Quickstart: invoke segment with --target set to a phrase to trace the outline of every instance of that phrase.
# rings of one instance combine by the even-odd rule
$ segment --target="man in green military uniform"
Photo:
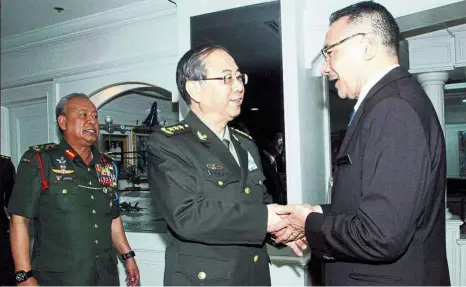
[[[139,279],[139,272],[132,252],[125,235],[119,211],[119,203],[116,191],[117,185],[118,171],[113,160],[99,152],[95,146],[99,133],[96,106],[83,94],[72,94],[61,99],[56,108],[57,121],[63,138],[59,145],[49,144],[34,146],[23,155],[19,165],[17,179],[8,208],[12,215],[10,236],[16,273],[16,281],[20,285],[119,285],[117,262],[112,243],[122,256],[127,272],[127,285],[135,285]],[[29,242],[28,223],[31,218],[34,222],[34,239],[31,264],[29,253]]]
[[[185,120],[176,125],[164,127],[152,134],[148,142],[149,162],[149,181],[154,199],[168,224],[170,234],[166,252],[164,285],[270,285],[269,261],[266,246],[267,226],[281,219],[274,212],[275,205],[271,205],[272,200],[263,183],[265,179],[260,164],[260,157],[256,146],[250,136],[228,127],[227,123],[239,115],[244,94],[244,86],[247,82],[247,75],[241,73],[233,59],[223,47],[210,44],[194,48],[185,54],[178,63],[177,82],[180,93],[191,109]],[[297,254],[302,254],[297,245],[291,244]],[[297,242],[303,249],[305,244]]]

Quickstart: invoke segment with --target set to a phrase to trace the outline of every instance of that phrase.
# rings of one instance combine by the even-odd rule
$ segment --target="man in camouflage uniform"
[[[11,243],[16,273],[16,281],[20,285],[119,285],[117,261],[112,244],[126,259],[124,263],[128,274],[127,281],[129,285],[135,285],[139,279],[139,272],[132,252],[125,235],[119,211],[119,203],[116,191],[118,171],[113,160],[99,152],[95,146],[99,133],[96,106],[83,94],[72,94],[65,97],[58,103],[56,111],[57,121],[63,138],[59,145],[49,144],[34,146],[23,155],[18,168],[17,182],[14,188],[8,209],[12,215],[11,226]],[[34,239],[32,255],[32,263],[29,257],[29,242],[28,223],[31,218],[34,222]]]
[[[244,94],[244,85],[247,81],[247,76],[241,73],[233,59],[223,47],[215,45],[207,45],[194,48],[186,53],[178,63],[177,82],[180,93],[191,109],[185,120],[176,125],[163,127],[151,135],[148,145],[149,159],[149,182],[155,202],[161,210],[169,228],[169,239],[166,253],[164,285],[270,285],[269,261],[266,247],[267,225],[281,220],[274,212],[275,205],[271,205],[272,200],[263,183],[265,178],[260,165],[260,157],[256,146],[249,135],[230,128],[226,124],[239,115]],[[296,245],[292,244],[296,252],[301,253]]]

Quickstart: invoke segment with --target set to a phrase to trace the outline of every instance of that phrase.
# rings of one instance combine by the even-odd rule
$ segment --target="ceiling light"
[[[259,108],[252,108],[249,110],[254,111],[259,111]]]
[[[444,86],[444,90],[449,90],[462,89],[466,88],[466,83],[456,83],[452,84],[448,84]]]
[[[463,98],[462,103],[466,103],[466,99],[464,99]]]

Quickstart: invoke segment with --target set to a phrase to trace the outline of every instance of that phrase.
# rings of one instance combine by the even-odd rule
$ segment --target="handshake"
[[[317,212],[322,213],[320,206],[312,206],[308,204],[294,205],[286,205],[286,206],[275,204],[267,204],[268,214],[268,223],[267,232],[271,234],[273,239],[278,243],[282,243],[288,246],[299,256],[303,256],[303,250],[307,249],[305,233],[305,223],[308,215],[313,212]]]

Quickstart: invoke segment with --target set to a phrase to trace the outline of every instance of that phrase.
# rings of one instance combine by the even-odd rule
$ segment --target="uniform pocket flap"
[[[176,272],[182,273],[199,280],[226,279],[230,280],[231,270],[231,263],[227,261],[219,259],[200,257],[191,255],[183,254],[177,254]]]
[[[259,171],[258,170],[249,174],[250,177],[253,183],[261,185],[263,184],[265,180],[265,176]]]
[[[218,187],[224,187],[231,183],[240,181],[239,180],[233,176],[221,175],[206,175],[205,178],[208,181],[214,184]]]

